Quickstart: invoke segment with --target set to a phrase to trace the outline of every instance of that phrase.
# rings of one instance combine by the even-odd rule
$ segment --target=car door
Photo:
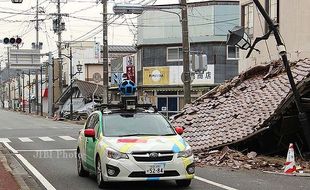
[[[80,133],[80,144],[79,142],[81,155],[82,157],[83,165],[87,167],[87,166],[86,159],[87,161],[86,147],[87,143],[86,145],[87,137],[86,138],[84,134],[82,136]],[[89,116],[84,127],[84,130],[90,128],[92,117],[93,119],[93,115]]]
[[[95,153],[96,145],[97,141],[98,141],[96,137],[97,137],[98,130],[99,126],[99,117],[98,113],[94,113],[92,116],[91,121],[90,119],[90,124],[88,129],[95,129],[95,134],[96,132],[95,138],[89,137],[86,138],[86,164],[87,166],[90,170],[95,171]]]

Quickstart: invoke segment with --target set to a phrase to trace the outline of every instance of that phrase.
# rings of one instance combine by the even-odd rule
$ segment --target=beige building
[[[310,18],[310,13],[309,9],[310,5],[310,0],[259,0],[272,19],[279,24],[280,33],[286,46],[288,58],[291,61],[310,57],[310,26],[309,22]],[[246,59],[247,51],[240,50],[239,57],[240,57],[239,66],[239,73],[250,67],[266,62],[279,59],[279,57],[274,37],[272,33],[267,41],[262,41],[256,45],[256,48],[260,50],[260,53],[254,50],[249,58]],[[256,37],[262,36],[267,32],[268,28],[263,17],[259,12],[252,0],[240,0],[241,12],[241,24],[252,38],[252,44]]]

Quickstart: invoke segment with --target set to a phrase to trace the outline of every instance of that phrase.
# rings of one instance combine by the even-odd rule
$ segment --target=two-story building
[[[310,43],[308,43],[310,38],[310,25],[307,23],[310,18],[310,13],[309,9],[310,5],[310,0],[300,0],[296,1],[288,0],[260,0],[260,2],[274,22],[278,24],[280,33],[284,41],[288,54],[288,59],[291,61],[295,61],[301,59],[310,57]],[[268,31],[268,27],[264,19],[256,7],[252,0],[240,0],[241,12],[241,24],[253,42],[256,37],[262,36]],[[276,46],[276,42],[272,33],[268,40],[259,42],[256,47],[261,52],[254,51],[249,58],[245,59],[248,51],[240,51],[240,59],[239,72],[243,71],[250,67],[274,60],[278,60],[280,58]]]
[[[138,88],[140,96],[140,101],[155,104],[159,110],[169,116],[174,114],[184,107],[183,86],[181,75],[183,71],[182,46],[181,11],[178,9],[170,9],[168,10],[150,10],[144,11],[142,15],[138,17],[137,54],[137,74]],[[192,93],[192,100],[198,97],[218,84],[227,80],[238,74],[238,49],[234,47],[227,47],[226,43],[228,31],[240,23],[240,14],[239,1],[222,1],[211,1],[188,3],[188,19],[190,50],[190,54],[203,54],[207,55],[207,70],[202,73],[193,75],[193,79],[191,85]]]

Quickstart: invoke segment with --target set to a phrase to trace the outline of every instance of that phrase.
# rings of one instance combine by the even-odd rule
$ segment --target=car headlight
[[[120,152],[113,149],[108,148],[107,151],[107,157],[109,158],[118,160],[119,159],[127,159],[129,158],[127,154],[123,153]]]
[[[178,154],[178,157],[182,157],[185,158],[189,157],[193,155],[193,153],[191,149],[192,148],[187,148],[186,150],[182,151],[181,150]]]

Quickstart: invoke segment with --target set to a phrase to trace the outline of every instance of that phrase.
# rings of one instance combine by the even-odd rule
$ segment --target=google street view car
[[[133,95],[135,93],[136,87],[132,81],[125,80],[120,87],[120,91],[123,95],[120,104],[114,105],[100,105],[96,109],[88,118],[83,129],[79,133],[77,149],[77,168],[79,176],[87,176],[90,172],[96,175],[97,182],[99,187],[103,187],[107,182],[118,181],[146,181],[169,180],[175,180],[178,186],[189,186],[194,176],[195,168],[193,154],[189,145],[180,135],[184,132],[181,127],[173,128],[167,120],[150,105],[145,105],[137,104],[137,97]]]

